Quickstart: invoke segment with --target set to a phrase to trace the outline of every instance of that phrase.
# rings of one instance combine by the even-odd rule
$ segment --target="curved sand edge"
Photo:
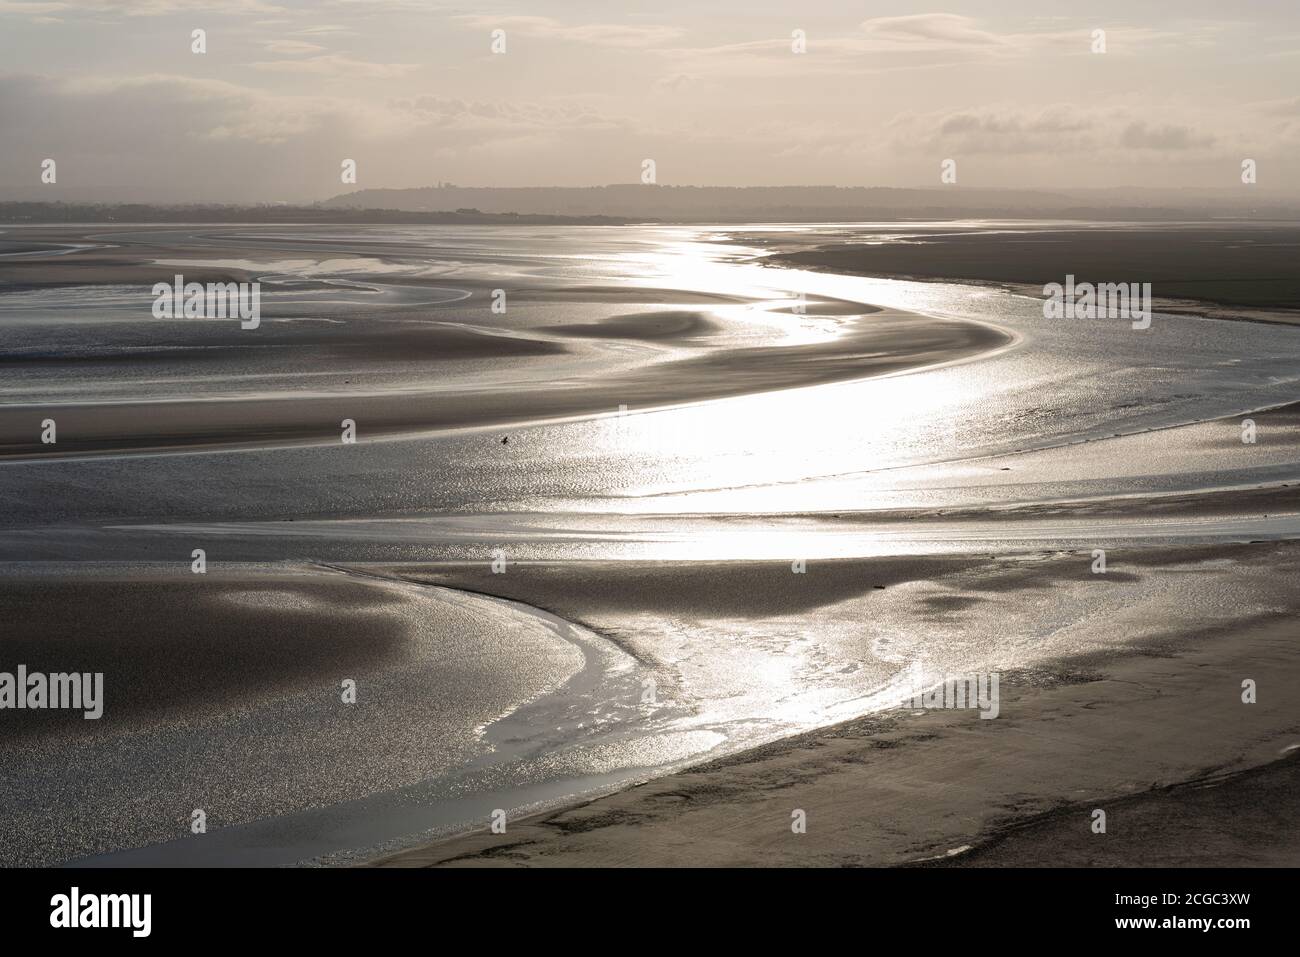
[[[728,349],[648,365],[597,380],[551,383],[486,394],[467,392],[404,392],[118,403],[9,405],[0,407],[0,460],[289,444],[338,444],[342,419],[355,420],[359,444],[367,439],[448,429],[499,425],[614,412],[621,406],[642,409],[888,375],[978,357],[1014,343],[1014,335],[981,323],[943,319],[891,310],[866,316],[833,342]],[[58,444],[41,444],[41,421],[53,415],[58,423]]]
[[[947,859],[951,853],[1003,839],[1004,850],[953,856],[950,864],[1106,863],[1223,865],[1295,863],[1300,850],[1293,839],[1262,847],[1245,839],[1269,820],[1275,828],[1293,826],[1299,801],[1292,791],[1285,804],[1250,805],[1252,817],[1207,846],[1187,839],[1187,828],[1214,826],[1194,817],[1204,811],[1199,791],[1168,786],[1277,762],[1300,741],[1300,719],[1290,694],[1300,677],[1294,650],[1295,597],[1288,608],[1271,615],[1153,641],[1003,675],[999,718],[980,721],[977,711],[895,711],[854,720],[724,758],[587,803],[521,821],[504,835],[477,833],[382,858],[380,866],[895,866]],[[1283,584],[1300,566],[1300,550],[1273,545],[1271,573]],[[1247,677],[1259,682],[1259,703],[1242,704],[1240,683]],[[807,834],[791,833],[791,813],[798,808],[807,812]],[[1108,810],[1107,834],[1091,833],[1092,811]],[[1147,801],[1159,803],[1162,824],[1133,808]],[[1242,810],[1226,791],[1220,805],[1239,817]],[[1219,786],[1230,790],[1241,783],[1229,777]],[[1045,826],[1041,815],[1057,812]]]

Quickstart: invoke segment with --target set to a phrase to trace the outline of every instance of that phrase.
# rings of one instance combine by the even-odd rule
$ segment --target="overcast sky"
[[[1243,158],[1258,160],[1260,186],[1293,193],[1300,173],[1300,4],[1292,0],[1069,2],[1046,0],[925,3],[632,0],[449,4],[420,0],[0,0],[0,189],[5,197],[137,199],[163,201],[296,201],[325,198],[354,188],[433,185],[585,185],[637,181],[643,158],[655,159],[659,183],[715,185],[805,184],[938,186],[941,160],[956,159],[959,186],[1236,186]],[[357,160],[358,187],[340,183],[340,162]],[[41,186],[41,160],[56,159],[58,185]],[[207,53],[191,53],[191,30],[206,29]],[[490,51],[494,29],[505,30],[506,54]],[[1094,29],[1105,29],[1106,53],[1091,53]],[[791,52],[794,30],[805,31],[807,53]]]

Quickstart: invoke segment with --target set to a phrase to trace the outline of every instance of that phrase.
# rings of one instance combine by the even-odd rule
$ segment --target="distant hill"
[[[635,222],[730,223],[852,222],[966,219],[1070,219],[1104,221],[1300,220],[1300,200],[1243,187],[1238,190],[1146,189],[1074,190],[1018,190],[962,188],[912,189],[873,187],[691,187],[630,184],[598,187],[460,187],[448,185],[411,189],[364,189],[310,205],[130,204],[78,202],[0,202],[0,223],[147,222],[397,224],[619,225]]]
[[[603,215],[642,221],[699,222],[796,222],[971,218],[1066,218],[1111,220],[1163,220],[1229,218],[1295,218],[1300,215],[1300,200],[1272,196],[1254,186],[1231,190],[1033,190],[951,187],[926,189],[813,186],[755,187],[707,187],[628,184],[591,187],[465,187],[445,185],[407,189],[365,189],[330,198],[319,205],[332,209],[361,208],[425,211],[471,207],[487,213],[516,213],[581,217]]]
[[[21,202],[0,202],[0,223],[87,223],[110,222],[137,223],[143,222],[380,224],[480,224],[567,225],[622,225],[628,220],[606,216],[562,216],[542,214],[486,213],[474,208],[463,207],[452,211],[411,211],[345,207],[270,205],[245,206],[227,205],[165,205]]]

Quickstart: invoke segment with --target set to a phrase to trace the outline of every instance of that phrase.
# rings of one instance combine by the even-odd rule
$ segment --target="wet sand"
[[[1237,349],[1204,348],[1177,379],[1132,398],[1095,370],[1145,382],[1183,348],[1089,350],[1052,338],[1060,363],[1007,374],[1008,336],[988,326],[815,296],[799,315],[775,282],[762,299],[643,287],[521,279],[506,319],[478,315],[496,281],[521,262],[506,253],[477,273],[387,274],[453,249],[435,235],[420,243],[265,235],[215,248],[196,231],[193,244],[115,246],[2,264],[8,292],[92,285],[73,322],[31,323],[21,292],[8,317],[33,337],[2,359],[14,373],[0,421],[10,507],[4,554],[77,559],[77,574],[33,567],[0,587],[9,650],[51,669],[81,660],[113,673],[106,724],[27,714],[7,760],[30,789],[6,821],[10,861],[36,864],[123,850],[99,862],[295,863],[348,848],[333,863],[473,824],[502,802],[515,809],[507,835],[469,835],[396,855],[391,863],[900,865],[937,858],[956,864],[1054,858],[1054,846],[1099,802],[1115,811],[1108,839],[1134,860],[1183,846],[1153,823],[1227,807],[1255,781],[1277,790],[1287,771],[1272,765],[1294,735],[1296,546],[1230,543],[1237,520],[1270,538],[1269,516],[1296,517],[1296,406],[1259,414],[1261,445],[1244,457],[1231,402],[1183,416],[1135,416],[1133,436],[1094,427],[1077,447],[1047,412],[1079,411],[1060,395],[989,408],[986,418],[1032,426],[989,457],[938,445],[934,478],[983,489],[999,507],[886,508],[887,497],[850,494],[841,513],[817,513],[823,473],[893,468],[917,435],[902,434],[895,449],[809,463],[788,512],[742,509],[743,485],[763,482],[748,446],[725,473],[716,434],[688,485],[721,489],[731,511],[697,521],[719,525],[721,561],[699,561],[710,542],[688,538],[683,561],[623,560],[618,538],[564,513],[572,485],[531,483],[566,447],[552,435],[420,435],[426,431],[593,414],[858,379],[997,352],[983,361],[897,380],[942,393],[957,375],[1056,385],[1078,371],[1120,414],[1143,401],[1285,379],[1286,342],[1264,368],[1239,343],[1271,341],[1290,330],[1215,326]],[[157,282],[159,259],[267,260],[369,257],[374,290],[336,289],[313,277],[294,281],[351,301],[296,304],[258,329],[135,323],[136,305],[94,285]],[[927,655],[948,666],[1002,670],[1002,715],[876,709],[904,663]],[[791,570],[780,533],[792,523],[870,554],[911,523],[936,525],[934,553],[811,561],[806,575]],[[1242,823],[1192,863],[1286,860],[1291,845],[1259,853],[1245,836],[1295,819],[1293,804],[1237,800]],[[496,540],[526,544],[529,518],[532,508],[597,558],[516,560],[499,576],[485,557]],[[1093,576],[1086,542],[1105,537],[1106,521],[1129,521],[1152,539],[1168,521],[1199,546],[1141,547],[1119,536],[1108,575]],[[1034,478],[1070,475],[1079,496],[1131,487],[1149,469],[1193,476],[1178,494],[1080,499],[1035,494]],[[796,417],[796,430],[829,419],[836,446],[851,449],[881,423],[867,401]],[[653,541],[657,500],[593,481],[576,508],[607,498],[652,512],[625,520]],[[582,479],[627,465],[585,433],[567,467]],[[978,293],[956,286],[935,311],[998,322]],[[220,809],[205,842],[185,837],[188,810],[200,801]],[[363,711],[338,707],[338,673],[365,674]],[[361,457],[334,451],[343,417],[357,421],[359,444],[387,436]],[[95,557],[171,562],[86,580]],[[218,572],[201,582],[187,572],[189,548],[211,541]],[[509,771],[478,764],[485,741],[495,749],[535,748]],[[192,279],[254,279],[260,271],[228,265],[183,270]],[[56,375],[70,384],[63,402],[24,400]],[[656,678],[663,708],[641,714],[641,677]],[[1239,704],[1240,677],[1262,677],[1260,705]],[[556,805],[622,787],[639,776],[649,782],[560,812]],[[58,417],[59,445],[38,445],[41,418]],[[1072,544],[1032,549],[1032,523]],[[157,460],[112,452],[229,450]],[[1218,802],[1194,804],[1192,781],[1216,783]],[[471,308],[439,314],[448,294],[469,293]],[[791,809],[808,811],[808,834],[790,834]],[[1057,427],[1066,448],[1028,448]],[[461,467],[446,477],[418,466],[446,460]],[[856,282],[808,287],[854,296]],[[602,428],[606,423],[549,424],[547,430]],[[967,526],[988,546],[960,547]],[[707,755],[727,756],[650,781]],[[875,405],[906,414],[908,396]],[[443,519],[462,539],[437,538]],[[455,778],[460,761],[481,777]],[[115,327],[101,344],[93,324]]]
[[[1227,867],[1294,867],[1300,858],[1300,830],[1294,826],[1300,803],[1300,752],[1293,748],[1277,761],[1245,770],[1212,774],[1129,798],[1107,802],[1108,813],[1123,823],[1123,840],[1106,841],[1078,827],[1079,813],[1090,814],[1092,808],[1072,807],[1049,813],[997,830],[976,849],[959,857],[918,865],[929,867],[1200,867],[1209,862]]]
[[[615,412],[622,406],[640,409],[877,376],[978,355],[1009,343],[1010,337],[989,327],[895,312],[868,316],[834,343],[721,349],[702,355],[651,363],[640,368],[590,379],[496,391],[388,392],[228,399],[16,405],[0,407],[0,456],[27,457],[269,444],[339,442],[342,419],[355,421],[358,443],[377,436]],[[427,350],[441,359],[563,352],[550,342],[514,339],[486,344],[488,337],[460,330],[422,330],[406,340],[391,334],[371,340],[377,347],[366,358],[382,359],[385,353],[404,353],[409,358]],[[663,339],[636,326],[608,329],[599,338]],[[57,444],[43,444],[41,423],[52,416],[57,424]],[[578,337],[592,334],[580,328],[563,334]],[[350,348],[361,351],[367,342],[353,339]]]
[[[89,402],[68,391],[49,401],[11,401],[0,408],[0,457],[21,458],[341,442],[343,419],[355,422],[357,442],[387,436],[637,410],[872,377],[978,356],[1013,342],[1013,335],[986,325],[813,296],[802,308],[836,329],[811,341],[790,340],[802,317],[767,324],[720,320],[714,310],[744,308],[789,312],[772,303],[686,290],[560,284],[544,278],[511,277],[508,317],[494,315],[487,304],[497,282],[472,271],[440,272],[417,247],[361,238],[341,247],[306,237],[244,236],[229,227],[160,228],[99,226],[15,232],[10,252],[51,250],[57,242],[76,247],[62,255],[0,260],[0,294],[110,287],[120,299],[109,323],[95,309],[30,306],[50,316],[38,330],[18,309],[31,344],[0,351],[0,369],[45,374],[28,380],[36,390],[50,382],[82,380],[109,391]],[[258,328],[245,330],[237,322],[153,319],[149,288],[176,273],[193,283],[263,281],[263,314]],[[137,379],[143,392],[163,389],[156,399],[114,398]],[[312,270],[321,263],[334,263],[334,287]],[[57,423],[57,443],[42,442],[44,421]],[[276,266],[300,270],[292,277],[266,277]]]
[[[5,814],[0,815],[0,866],[50,866],[126,849],[181,845],[160,852],[155,864],[221,863],[217,848],[244,825],[288,815],[288,825],[226,862],[285,864],[338,848],[334,843],[313,844],[314,827],[300,816],[408,787],[474,762],[485,750],[476,729],[572,680],[587,667],[587,655],[565,629],[501,602],[316,567],[231,565],[215,561],[205,574],[193,574],[187,561],[165,566],[82,565],[5,571],[0,581],[0,612],[8,623],[0,636],[4,672],[25,664],[29,673],[103,673],[102,717],[88,721],[81,710],[4,710],[0,757],[6,780]],[[192,810],[205,810],[209,833],[190,835]],[[303,850],[274,857],[278,841]],[[355,700],[343,700],[346,680],[354,682]]]
[[[1013,231],[974,223],[959,229],[890,227],[888,232],[907,237],[907,242],[862,243],[827,242],[814,249],[794,248],[790,238],[774,232],[766,239],[776,251],[764,261],[770,264],[868,276],[929,281],[949,281],[993,285],[1041,299],[1043,286],[1075,275],[1076,282],[1151,282],[1152,294],[1160,312],[1184,312],[1216,318],[1239,318],[1300,324],[1300,271],[1295,253],[1300,227],[1290,224],[1225,223],[1221,226],[1189,225],[1083,228],[1021,224]],[[846,226],[841,232],[851,236],[854,228]]]
[[[1209,849],[1177,839],[1177,814],[1199,814],[1200,791],[1174,784],[1211,781],[1233,793],[1238,772],[1276,761],[1300,739],[1294,636],[1300,544],[1128,549],[1103,579],[1090,573],[1087,553],[932,556],[815,562],[800,576],[782,562],[610,562],[517,564],[501,576],[481,562],[342,568],[214,565],[207,576],[144,566],[10,571],[0,590],[6,660],[45,670],[104,670],[106,715],[94,723],[67,712],[15,712],[3,759],[25,784],[4,824],[9,863],[51,863],[124,849],[95,863],[291,863],[335,850],[342,832],[357,851],[389,841],[400,848],[448,809],[482,820],[490,807],[512,807],[500,769],[425,794],[425,784],[479,762],[482,742],[474,729],[590,670],[599,644],[634,668],[612,684],[603,667],[553,698],[562,711],[525,709],[486,738],[505,759],[532,735],[577,734],[613,693],[633,709],[624,732],[644,730],[650,743],[692,733],[689,709],[658,725],[636,710],[644,676],[655,677],[665,707],[706,678],[684,659],[705,645],[738,673],[689,692],[735,702],[736,716],[760,713],[743,696],[771,696],[763,662],[798,659],[797,645],[768,647],[795,623],[835,670],[855,661],[884,685],[901,647],[869,664],[858,631],[875,616],[896,617],[890,596],[909,593],[907,629],[936,639],[945,625],[985,608],[1014,633],[1021,623],[1005,612],[1065,591],[1107,593],[1144,577],[1183,578],[1199,590],[1239,580],[1246,616],[1197,627],[1159,615],[1095,616],[1098,640],[1086,654],[1036,654],[1037,664],[1002,669],[999,717],[983,721],[976,712],[890,709],[759,745],[568,809],[512,819],[506,835],[470,834],[384,858],[390,864],[886,866],[922,862],[962,847],[991,848],[970,863],[1060,862],[1054,850],[1061,829],[1085,838],[1092,809],[1108,809],[1110,859],[1232,864],[1286,861],[1291,843],[1256,849],[1231,838],[1294,818],[1296,800],[1249,805]],[[583,787],[558,738],[536,757],[564,779],[547,806]],[[213,833],[186,837],[186,815],[194,805],[209,810]],[[340,677],[357,679],[360,705],[339,703]],[[592,643],[577,648],[546,620],[567,622]],[[1240,704],[1242,678],[1259,681],[1259,705]],[[794,808],[808,812],[807,834],[788,831]],[[1079,837],[1070,855],[1102,853]],[[610,780],[597,774],[585,786],[608,791]],[[631,752],[612,767],[643,767]],[[1162,813],[1139,811],[1151,799]]]
[[[1274,766],[1300,744],[1300,712],[1293,696],[1300,669],[1294,654],[1297,598],[1288,583],[1300,569],[1300,550],[1290,545],[1236,547],[1219,553],[1272,571],[1280,604],[1273,612],[1229,625],[1160,633],[1110,649],[1002,675],[1000,716],[982,721],[977,710],[915,712],[905,707],[773,743],[562,811],[521,820],[502,834],[479,833],[382,858],[377,863],[390,866],[894,866],[943,859],[954,866],[1061,864],[1294,865],[1298,849],[1293,836],[1267,837],[1293,828],[1300,798],[1282,785],[1294,776],[1294,762]],[[1258,681],[1258,704],[1242,704],[1241,685],[1246,677]],[[1092,811],[1107,810],[1107,833],[1092,834]],[[807,834],[791,833],[791,814],[806,811]],[[1174,556],[1153,551],[1147,558],[1154,566]],[[1213,828],[1228,815],[1235,821],[1226,831]],[[1210,832],[1214,839],[1202,844],[1195,835]]]

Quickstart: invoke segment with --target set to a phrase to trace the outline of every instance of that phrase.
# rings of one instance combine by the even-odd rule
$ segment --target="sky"
[[[1244,159],[1256,160],[1259,187],[1294,195],[1300,178],[1300,4],[1290,0],[1073,2],[1004,0],[947,3],[628,0],[460,4],[407,0],[0,0],[0,198],[178,202],[302,202],[365,187],[588,185],[637,182],[648,158],[660,184],[752,185],[939,186],[942,161],[954,159],[958,186],[1035,188],[1140,186],[1236,188]],[[56,160],[56,183],[40,181],[44,159]],[[356,161],[356,185],[341,181],[346,158]],[[206,32],[206,53],[192,52],[195,29]],[[1104,30],[1105,53],[1093,52],[1095,30]],[[495,30],[504,31],[505,53],[492,50]],[[807,52],[795,52],[795,31],[802,31]]]

